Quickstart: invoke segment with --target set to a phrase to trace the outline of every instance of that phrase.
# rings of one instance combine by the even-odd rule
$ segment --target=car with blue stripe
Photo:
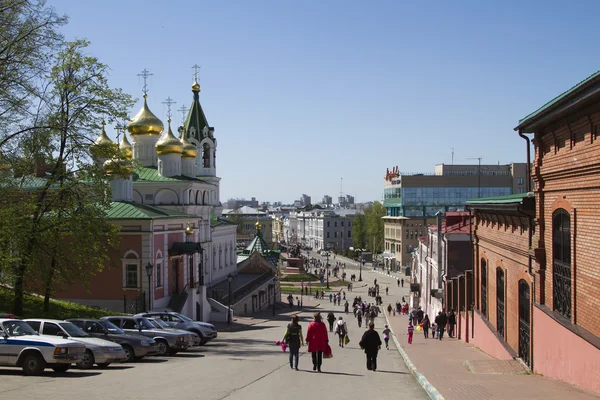
[[[59,373],[66,372],[70,367],[72,363],[80,362],[83,358],[85,351],[85,346],[80,343],[60,337],[49,337],[41,336],[36,332],[24,321],[12,318],[0,318],[0,366],[21,367],[25,375],[41,375],[45,368],[50,368]]]

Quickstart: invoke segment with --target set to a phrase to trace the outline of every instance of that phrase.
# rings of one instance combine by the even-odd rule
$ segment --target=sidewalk
[[[497,360],[476,348],[456,339],[451,339],[446,337],[442,340],[425,339],[423,333],[415,330],[412,345],[407,344],[407,333],[408,317],[404,315],[388,316],[386,312],[386,319],[401,346],[399,350],[411,369],[411,363],[418,372],[415,376],[424,387],[428,381],[433,388],[428,386],[426,390],[432,399],[460,400],[491,399],[505,399],[516,400],[520,399],[571,400],[600,400],[600,394],[591,393],[562,382],[527,373],[516,360],[505,361]]]

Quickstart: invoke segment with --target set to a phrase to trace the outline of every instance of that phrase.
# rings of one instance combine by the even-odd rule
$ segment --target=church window
[[[126,277],[125,287],[128,288],[138,288],[138,268],[137,264],[127,264],[126,267]]]
[[[161,263],[157,263],[156,268],[156,286],[157,288],[163,286],[162,281],[162,267]]]
[[[210,168],[210,147],[208,143],[204,143],[203,148],[203,164],[204,168]]]

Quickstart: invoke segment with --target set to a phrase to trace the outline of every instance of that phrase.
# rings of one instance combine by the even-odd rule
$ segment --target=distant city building
[[[236,209],[223,209],[223,215],[228,221],[237,225],[236,244],[237,247],[246,247],[254,239],[256,232],[256,223],[260,222],[262,230],[262,237],[268,244],[272,244],[273,221],[272,217],[265,212],[247,206],[243,206]]]
[[[354,205],[354,196],[348,195],[346,195],[346,204],[349,205]]]
[[[333,204],[333,200],[331,196],[327,195],[324,195],[322,200],[322,204],[327,205],[331,205]]]
[[[302,206],[306,206],[310,204],[311,204],[311,196],[309,196],[305,194],[303,194],[300,201],[302,205]]]
[[[355,215],[359,212],[355,210],[341,209],[314,209],[309,211],[303,211],[291,212],[287,223],[284,223],[284,230],[285,240],[290,243],[295,244],[295,243],[310,247],[316,250],[340,250],[352,247],[352,226]]]
[[[258,208],[259,204],[255,197],[252,197],[251,200],[241,199],[228,199],[226,203],[226,208],[231,209],[236,209],[241,207],[246,206],[254,208]]]

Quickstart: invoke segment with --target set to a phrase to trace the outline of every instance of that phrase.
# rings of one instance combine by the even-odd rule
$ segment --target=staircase
[[[187,284],[186,286],[182,292],[178,294],[172,294],[169,300],[169,302],[167,308],[175,312],[180,313],[181,313],[182,310],[187,300],[188,296],[188,290]]]

